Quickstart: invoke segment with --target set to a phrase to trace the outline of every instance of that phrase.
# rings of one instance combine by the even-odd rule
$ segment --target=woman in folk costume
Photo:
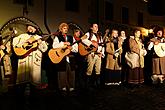
[[[132,59],[129,60],[133,61],[127,64],[131,64],[128,66],[130,67],[128,71],[128,83],[132,85],[142,84],[144,81],[144,75],[143,71],[144,65],[144,57],[147,53],[147,52],[144,47],[144,46],[140,37],[141,35],[141,31],[139,30],[135,30],[134,35],[135,33],[135,36],[131,36],[129,39],[129,46],[130,52],[126,53],[126,54],[130,53],[128,54],[132,55]],[[127,58],[126,56],[126,61],[128,61],[129,62]]]
[[[111,38],[110,36],[109,41],[106,45],[106,51],[107,55],[106,62],[106,68],[107,72],[105,76],[105,85],[110,85],[108,84],[114,83],[119,84],[121,80],[121,62],[122,46],[122,41],[120,37],[118,37],[118,30],[113,29],[111,33]]]
[[[164,44],[165,37],[164,39],[163,34],[163,29],[161,28],[156,28],[154,31],[155,35],[156,34],[154,38],[150,39],[149,45],[148,46],[148,50],[151,50],[152,54],[152,74],[151,78],[153,82],[153,84],[157,84],[160,80],[160,83],[163,83],[164,78],[165,74],[165,58],[164,54],[163,56],[160,55],[164,53],[163,51],[164,51],[163,47],[165,46],[158,46],[161,44],[165,45]],[[161,49],[162,51],[160,51]]]
[[[31,48],[30,46],[32,43],[32,45],[34,44],[32,40],[29,39],[32,38],[35,42],[35,40],[37,41],[37,45],[36,48],[38,49],[35,49],[27,54],[23,57],[21,55],[21,58],[17,57],[19,58],[18,61],[17,78],[16,84],[17,82],[17,84],[29,82],[35,85],[37,85],[41,83],[41,66],[42,56],[42,52],[45,52],[47,49],[48,48],[46,42],[41,40],[41,36],[37,35],[36,30],[36,28],[30,25],[28,25],[27,28],[27,33],[22,34],[18,36],[13,39],[13,47],[16,48],[22,48],[27,49],[27,50]],[[28,43],[28,45],[24,45],[27,43]],[[15,52],[15,49],[14,50]]]

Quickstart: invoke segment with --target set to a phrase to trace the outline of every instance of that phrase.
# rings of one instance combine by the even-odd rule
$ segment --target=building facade
[[[150,26],[155,25],[165,26],[165,16],[156,16],[150,15],[148,11],[148,7],[147,3],[142,0],[1,0],[0,9],[1,16],[0,21],[0,28],[7,22],[11,19],[16,17],[23,16],[28,18],[34,21],[41,29],[44,33],[48,32],[48,27],[51,33],[57,30],[60,23],[63,22],[73,23],[79,26],[83,31],[87,31],[88,27],[89,27],[89,23],[94,22],[100,23],[99,24],[101,28],[101,31],[103,31],[108,27],[113,28],[117,28],[126,29],[129,27],[139,27],[150,28]]]

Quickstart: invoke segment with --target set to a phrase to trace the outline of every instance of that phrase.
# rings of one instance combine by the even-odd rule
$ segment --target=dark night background
[[[165,1],[163,0],[148,0],[148,9],[149,13],[153,15],[157,15],[160,16],[165,15]]]
[[[4,93],[0,93],[0,110],[165,110],[165,82],[161,85],[154,85],[146,83],[148,84],[144,85],[138,87],[134,89],[132,89],[122,85],[115,85],[105,86],[100,89],[101,90],[93,89],[89,91],[84,90],[80,90],[74,91],[65,95],[67,94],[59,94],[55,91],[50,91],[46,89],[40,90],[39,91],[32,88],[30,96],[25,94],[21,91],[21,88],[9,88],[9,91]],[[148,10],[151,15],[161,16],[165,16],[165,0],[148,0],[147,5],[148,3]],[[55,3],[58,0],[54,0]]]

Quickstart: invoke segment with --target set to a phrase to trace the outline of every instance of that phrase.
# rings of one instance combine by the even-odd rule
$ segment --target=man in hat
[[[162,48],[163,47],[159,46],[161,42],[162,43],[164,44],[164,40],[165,40],[163,37],[163,29],[161,28],[156,28],[154,34],[155,32],[155,34],[154,38],[150,39],[149,45],[148,46],[148,50],[151,50],[152,54],[152,74],[151,78],[153,82],[153,84],[162,83],[163,83],[164,78],[165,74],[165,64],[164,66],[165,60],[165,56],[159,56],[159,55],[156,50],[159,49],[157,50],[162,50]],[[156,46],[157,48],[154,47]]]
[[[42,52],[45,52],[47,50],[47,46],[46,42],[41,40],[41,36],[40,36],[35,32],[37,32],[36,27],[35,27],[31,25],[27,25],[27,31],[28,32],[21,34],[13,39],[13,44],[14,52],[16,48],[17,50],[21,49],[25,49],[23,50],[27,51],[26,55],[19,56],[18,63],[17,74],[17,78],[16,82],[17,84],[26,83],[24,84],[29,83],[34,85],[37,86],[41,83],[41,66],[42,56]],[[37,43],[36,47],[35,49],[31,49],[36,43]],[[33,51],[28,51],[28,50],[32,50]]]

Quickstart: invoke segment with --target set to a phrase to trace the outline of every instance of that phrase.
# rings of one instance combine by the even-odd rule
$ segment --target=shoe
[[[163,77],[165,76],[161,75],[158,77],[160,81],[160,83],[163,83],[164,79]]]
[[[67,91],[66,87],[65,87],[61,89],[64,91]]]
[[[69,91],[73,91],[75,89],[73,88],[69,88]]]
[[[105,85],[111,85],[111,83],[105,83]]]
[[[158,83],[158,79],[159,79],[157,75],[153,75],[151,76],[152,82],[152,84],[157,84]]]

